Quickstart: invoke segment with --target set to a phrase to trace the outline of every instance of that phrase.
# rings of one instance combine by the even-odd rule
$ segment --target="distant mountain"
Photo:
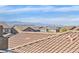
[[[62,25],[49,24],[37,23],[25,22],[14,21],[10,21],[4,22],[5,21],[0,21],[0,23],[5,23],[12,27],[12,26],[16,25],[21,26],[47,26],[51,28],[63,27],[62,26]]]
[[[7,24],[12,25],[28,25],[39,26],[46,26],[50,24],[37,23],[27,22],[22,22],[16,21],[12,21],[10,22],[6,22]]]

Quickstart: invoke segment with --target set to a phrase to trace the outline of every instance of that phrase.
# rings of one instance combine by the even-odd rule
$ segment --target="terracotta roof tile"
[[[79,51],[79,32],[69,32],[65,33],[53,36],[51,34],[50,37],[43,40],[41,40],[27,44],[24,45],[16,48],[12,49],[12,51],[22,53],[76,53],[74,52],[78,53]],[[71,42],[70,38],[68,37],[70,34],[71,38],[75,38],[74,37],[76,38]],[[39,34],[40,38],[42,35],[43,34]],[[33,37],[35,37],[34,35]],[[46,37],[45,35],[44,37]],[[31,32],[31,34],[32,34],[32,33]],[[28,35],[29,35],[29,34],[28,33]],[[38,35],[37,34],[37,36],[38,36]],[[48,35],[47,34],[47,36],[48,36]],[[31,39],[31,36],[30,37]],[[37,38],[36,37],[36,39],[37,39]],[[31,40],[30,39],[30,41],[31,41]],[[22,42],[21,41],[21,43],[22,43]],[[13,44],[13,43],[12,42],[12,44]]]
[[[28,33],[21,33],[17,34],[14,36],[10,38],[9,39],[9,48],[13,48],[17,46],[17,47],[23,45],[30,44],[28,43],[36,42],[42,40],[44,40],[46,37],[49,38],[47,37],[52,36],[56,34],[51,35],[53,34],[48,34],[38,33],[34,33],[30,32],[32,33],[26,32]]]

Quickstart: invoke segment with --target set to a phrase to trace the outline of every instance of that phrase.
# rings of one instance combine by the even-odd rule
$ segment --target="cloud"
[[[53,18],[41,18],[35,17],[32,17],[28,18],[22,18],[18,19],[20,18],[16,19],[17,21],[26,22],[38,23],[51,24],[56,24],[65,25],[63,24],[67,25],[70,24],[74,24],[74,26],[77,22],[77,25],[79,21],[79,17],[75,18],[67,18],[65,17],[61,18],[63,17]]]
[[[46,7],[32,7],[20,8],[13,10],[8,10],[8,12],[22,12],[27,11],[25,12],[36,11],[49,12],[56,12],[54,11],[62,12],[66,12],[75,11],[79,11],[79,6],[75,6],[67,7],[58,7],[60,8],[53,6],[48,6]]]
[[[8,12],[10,13],[13,12],[11,13],[16,12],[26,12],[35,11],[39,11],[37,12],[41,11],[44,12],[49,11],[54,8],[52,7],[48,6],[50,7],[32,7],[20,8],[15,9],[11,10],[9,10],[5,11],[7,10],[3,11],[5,12],[9,13]]]
[[[79,6],[75,6],[63,7],[50,6],[40,6],[36,7],[32,6],[31,7],[29,6],[30,7],[26,7],[13,9],[8,8],[11,10],[6,9],[2,9],[1,8],[0,13],[8,13],[21,12],[32,12],[30,11],[34,12],[32,11],[37,11],[40,12],[38,11],[45,12],[68,12],[75,11],[79,11]],[[0,6],[0,7],[4,7],[5,8],[4,6]],[[7,5],[6,7],[8,7]]]
[[[37,7],[34,7],[34,6],[23,7],[21,6],[21,8],[14,8],[14,7],[12,8],[11,6],[10,7],[9,6],[0,6],[0,13],[3,13],[3,14],[10,14],[9,16],[6,15],[8,19],[8,18],[12,20],[16,20],[16,21],[22,21],[22,22],[33,22],[33,23],[47,23],[47,24],[74,24],[79,22],[79,14],[77,15],[74,14],[73,11],[77,11],[78,12],[79,11],[79,6],[69,6],[67,7],[68,6],[56,7],[56,6],[37,6]],[[60,14],[55,14],[55,15],[58,15],[55,17],[52,14],[46,13],[44,15],[41,15],[42,13],[41,12],[60,12]],[[19,14],[17,18],[17,14],[16,13],[29,12],[28,14],[24,14],[24,15],[21,14]],[[31,12],[40,12],[40,15],[39,15],[39,13],[38,13],[38,15],[37,14],[36,15],[34,14],[34,15],[31,15]],[[71,14],[70,15],[68,13],[66,14],[66,13],[62,13],[62,15],[60,15],[61,14],[61,12],[72,12],[73,13],[73,15]],[[27,15],[30,14],[29,17],[27,17],[25,15]],[[23,16],[23,18],[20,17],[21,15]],[[47,14],[48,17],[45,16]],[[4,20],[5,16],[3,17]],[[11,15],[10,13],[12,13]],[[15,13],[14,15],[13,13]],[[16,14],[16,16],[14,16]],[[51,17],[49,17],[51,15]],[[16,6],[15,6],[16,7]],[[35,15],[35,16],[34,16]],[[41,16],[40,15],[41,15]],[[38,17],[39,16],[39,17]]]
[[[0,5],[0,8],[2,8],[6,7],[6,5]]]
[[[72,6],[70,7],[64,7],[58,8],[54,11],[64,12],[68,12],[75,11],[79,11],[79,6]]]

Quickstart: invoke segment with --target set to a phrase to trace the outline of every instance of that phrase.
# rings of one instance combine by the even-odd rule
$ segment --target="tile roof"
[[[21,31],[23,30],[15,26],[12,28],[14,29],[19,33],[23,32]]]
[[[14,26],[14,28],[20,30],[21,31],[27,28],[25,27],[27,26]]]
[[[44,40],[39,40],[40,41],[32,42],[33,43],[26,44],[15,48],[11,50],[15,52],[19,52],[19,53],[75,53],[75,52],[78,53],[79,52],[79,32],[67,32],[67,33],[59,34],[59,35],[51,36],[49,38],[46,38]],[[71,36],[71,38],[73,38],[73,40],[71,41],[70,38],[68,36]],[[18,41],[22,43],[22,41],[19,41],[19,38],[20,36],[18,38]],[[40,34],[39,37],[43,36]],[[35,36],[34,38],[38,39]],[[15,44],[11,42],[12,44]],[[27,43],[26,41],[25,43]],[[29,34],[28,34],[29,35]],[[37,36],[38,36],[38,35]],[[41,35],[41,36],[40,35]],[[31,37],[31,36],[30,36]],[[18,43],[18,42],[17,42]],[[16,44],[16,43],[15,43]]]
[[[41,31],[39,29],[35,29],[31,27],[28,27],[22,31],[25,31],[30,32],[28,31],[33,32],[37,32],[37,30]]]
[[[14,48],[15,46],[15,48],[19,46],[28,44],[34,42],[42,40],[46,38],[47,37],[52,36],[56,34],[51,35],[53,34],[49,33],[50,34],[47,33],[43,34],[45,33],[41,33],[35,32],[37,33],[31,32],[22,32],[24,33],[20,33],[13,36],[9,38],[9,48]]]

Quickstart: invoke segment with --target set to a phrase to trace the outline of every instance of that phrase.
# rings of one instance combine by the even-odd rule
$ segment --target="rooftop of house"
[[[34,33],[36,32],[21,32],[23,33],[19,33],[9,38],[9,48],[12,48],[17,47],[21,45],[25,45],[30,43],[42,40],[49,37],[49,36],[53,36],[57,34],[55,33],[51,34],[53,33],[48,33],[38,32]]]
[[[79,32],[67,32],[65,33],[64,33],[56,35],[56,34],[54,35],[52,34],[53,35],[49,34],[46,35],[45,33],[45,35],[41,33],[42,34],[36,33],[38,34],[34,33],[25,33],[16,35],[13,37],[9,39],[9,47],[12,49],[10,50],[15,52],[22,53],[78,53],[79,51]]]
[[[55,30],[59,28],[46,27],[42,26],[14,26],[14,30],[15,28],[18,32],[22,32],[28,29],[29,28],[30,29],[37,30],[41,31],[39,30],[44,30],[48,29]]]
[[[20,30],[21,31],[27,28],[25,27],[27,26],[14,26],[14,28]]]
[[[79,26],[65,26],[62,28],[68,29],[66,30],[78,31],[79,30]]]
[[[9,26],[7,23],[3,22],[0,22],[0,26],[1,25],[5,28],[11,28],[13,26]]]
[[[13,28],[19,32],[19,33],[23,32],[27,29],[30,28],[28,29],[39,30],[45,30],[46,28],[45,27],[33,26],[14,26]]]
[[[79,30],[79,26],[78,25],[75,29],[74,27],[74,30]]]

